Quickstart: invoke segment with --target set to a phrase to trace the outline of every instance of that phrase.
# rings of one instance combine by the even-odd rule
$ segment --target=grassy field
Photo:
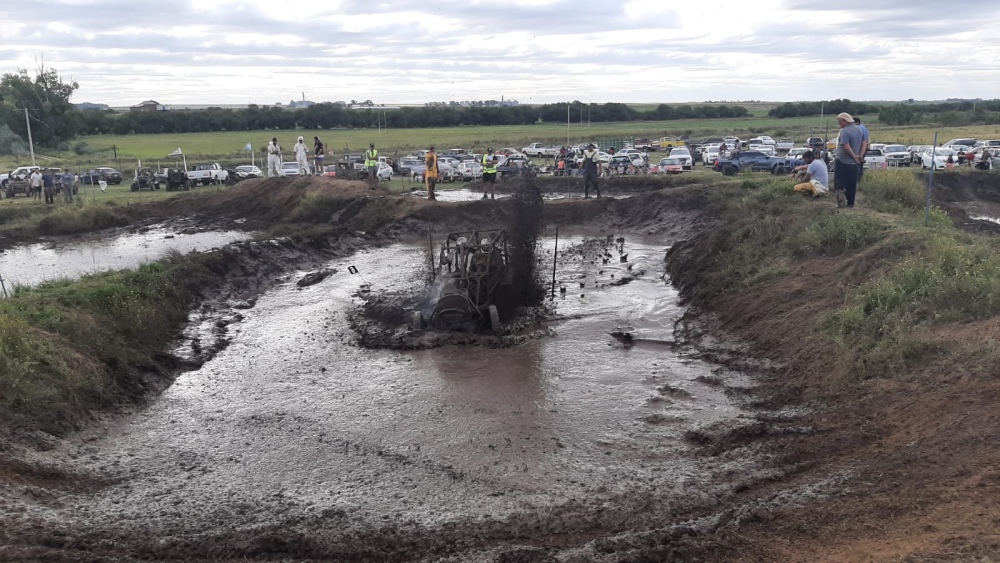
[[[488,127],[480,126],[408,129],[394,129],[247,131],[146,135],[104,135],[79,138],[88,148],[88,154],[39,152],[40,163],[69,168],[76,171],[96,166],[116,166],[124,171],[132,170],[140,159],[147,166],[168,166],[176,162],[165,155],[180,147],[188,157],[188,163],[208,160],[229,166],[251,162],[251,154],[243,149],[248,142],[252,144],[258,162],[270,137],[277,137],[289,159],[296,138],[303,135],[310,146],[312,137],[318,134],[333,155],[361,151],[374,141],[384,155],[401,156],[432,145],[440,149],[455,147],[482,150],[489,146],[519,148],[536,141],[557,144],[614,139],[687,135],[701,137],[735,134],[745,138],[757,134],[767,134],[775,138],[791,137],[800,143],[813,134],[825,137],[836,135],[836,124],[830,115],[822,121],[817,117],[779,119],[766,117],[767,107],[752,108],[754,116],[740,119],[701,119],[648,122],[593,123],[589,127],[585,124],[546,124]],[[954,137],[1000,138],[1000,126],[980,126],[945,128],[919,127],[881,127],[875,117],[866,120],[875,141],[929,144],[937,131],[942,142]],[[0,157],[0,169],[7,170],[27,163],[27,158]]]

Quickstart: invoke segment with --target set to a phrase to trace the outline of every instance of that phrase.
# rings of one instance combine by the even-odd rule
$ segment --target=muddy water
[[[235,231],[211,231],[186,234],[162,226],[139,233],[129,233],[106,239],[58,243],[44,243],[15,247],[0,254],[0,274],[8,284],[31,286],[47,281],[62,278],[75,278],[86,274],[115,269],[133,268],[145,263],[156,260],[170,250],[175,250],[183,253],[206,250],[249,238],[248,234]]]
[[[40,516],[85,535],[126,532],[142,538],[196,538],[226,530],[249,530],[288,521],[375,533],[389,523],[405,522],[424,530],[458,525],[478,530],[488,522],[532,521],[567,532],[597,526],[613,531],[639,526],[659,526],[691,503],[712,503],[719,473],[744,468],[750,461],[696,457],[683,439],[684,431],[742,415],[719,387],[700,383],[718,368],[689,357],[672,343],[674,323],[682,312],[676,292],[662,280],[664,242],[628,238],[628,263],[591,264],[589,258],[570,254],[558,269],[559,284],[571,288],[557,299],[558,318],[551,323],[556,335],[501,349],[456,346],[413,352],[362,349],[352,346],[345,314],[355,303],[359,284],[370,283],[373,291],[413,288],[423,257],[420,246],[399,245],[363,253],[329,264],[340,273],[301,291],[291,282],[264,294],[231,330],[232,344],[198,370],[182,374],[153,406],[118,425],[86,436],[74,470],[112,482],[100,491],[66,496],[47,509],[27,509],[24,517]],[[635,334],[634,345],[627,348],[608,334],[625,325]],[[626,285],[599,287],[628,274],[628,266],[647,272]],[[727,384],[744,385],[739,376],[728,374]]]
[[[462,188],[458,189],[444,189],[438,188],[435,195],[438,201],[451,202],[473,201],[482,199],[483,193],[481,189]],[[548,200],[575,199],[579,199],[583,198],[582,186],[579,189],[566,192],[546,192],[542,194],[543,199]],[[622,199],[633,197],[633,194],[626,193],[622,194],[605,195],[613,199]],[[510,198],[510,193],[500,188],[496,194],[497,199]],[[411,192],[414,197],[426,197],[426,192],[423,191]]]

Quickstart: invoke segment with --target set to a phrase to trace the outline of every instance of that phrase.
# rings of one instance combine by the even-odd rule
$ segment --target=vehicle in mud
[[[501,286],[510,286],[512,282],[507,234],[503,229],[450,232],[440,248],[438,260],[440,290],[430,318],[426,320],[426,325],[441,328],[450,328],[472,322],[488,320],[494,333],[500,333],[502,329],[498,310],[494,301]],[[422,328],[425,324],[422,313],[417,311],[413,313],[412,325],[414,329]]]
[[[39,167],[20,167],[9,173],[1,185],[4,195],[8,198],[13,198],[17,195],[30,195],[29,182],[30,175]]]
[[[149,190],[151,191],[160,189],[160,185],[159,180],[152,170],[145,167],[138,170],[130,188],[132,192],[137,192],[141,190]]]
[[[123,180],[123,174],[114,168],[106,167],[98,167],[89,171],[87,174],[93,176],[98,176],[100,180],[102,180],[111,185],[120,185]]]
[[[187,191],[194,187],[194,183],[189,179],[186,171],[182,169],[178,169],[170,168],[171,169],[166,169],[165,182],[164,182],[166,191],[182,190]]]

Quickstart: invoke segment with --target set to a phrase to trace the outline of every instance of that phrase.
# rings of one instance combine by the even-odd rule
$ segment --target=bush
[[[38,232],[43,235],[62,235],[96,231],[109,228],[125,226],[130,223],[128,218],[120,214],[110,206],[98,204],[87,204],[82,206],[70,207],[61,207],[39,221],[38,226]]]
[[[866,205],[876,210],[891,213],[901,213],[906,210],[924,210],[926,198],[926,187],[911,172],[902,170],[887,170],[885,171],[871,172],[866,174],[861,189]]]
[[[323,223],[330,222],[333,215],[344,207],[345,203],[345,199],[326,192],[317,191],[306,194],[299,202],[298,206],[293,212],[290,218],[293,221],[316,223]]]

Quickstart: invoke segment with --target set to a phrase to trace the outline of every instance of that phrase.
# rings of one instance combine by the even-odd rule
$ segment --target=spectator
[[[279,177],[284,175],[281,165],[281,150],[276,138],[274,136],[267,147],[267,177]]]
[[[992,166],[992,161],[990,151],[987,149],[983,149],[981,153],[979,162],[976,165],[976,169],[980,170],[987,171],[991,170]]]
[[[324,167],[325,153],[325,149],[324,145],[318,137],[319,136],[314,136],[314,157],[316,174],[322,175],[325,171]]]
[[[861,130],[863,137],[861,152],[859,153],[862,158],[859,169],[859,182],[863,178],[864,172],[864,157],[867,152],[870,142],[870,136],[867,127],[863,125],[860,118],[854,116],[853,120],[855,125]]]
[[[364,164],[368,172],[368,179],[370,189],[375,189],[378,184],[378,179],[377,175],[378,169],[378,153],[374,143],[370,143],[369,149],[364,153]]]
[[[434,146],[430,146],[425,156],[425,171],[424,175],[428,200],[436,201],[435,189],[439,174],[438,159],[435,151]]]
[[[43,180],[43,186],[46,204],[54,204],[55,188],[55,179],[51,170],[45,169],[42,174]]]
[[[828,185],[828,169],[821,159],[816,158],[812,152],[807,152],[803,154],[803,160],[807,164],[793,168],[793,172],[801,176],[801,183],[794,185],[793,189],[797,192],[806,192],[811,193],[815,197],[825,195],[829,192]]]
[[[595,191],[596,197],[600,198],[598,179],[602,169],[599,152],[596,149],[593,143],[588,145],[588,149],[584,151],[583,158],[583,162],[585,198],[589,198],[589,190],[592,185]]]
[[[298,173],[299,176],[304,176],[309,175],[308,161],[307,157],[308,151],[304,141],[304,137],[299,136],[294,147],[294,152],[296,160]]]
[[[41,169],[36,169],[30,174],[29,185],[29,190],[33,198],[39,200],[41,199],[43,183],[43,177]]]
[[[863,161],[861,154],[863,139],[863,134],[859,127],[854,124],[853,116],[843,111],[837,118],[840,129],[838,144],[836,148],[836,158],[834,174],[834,192],[837,198],[837,206],[854,209],[859,173],[859,166]]]
[[[955,160],[953,156],[954,155],[949,155],[946,161],[946,170],[949,171],[953,171],[955,167]]]
[[[484,190],[483,199],[491,198],[495,200],[495,188],[498,158],[496,157],[492,148],[488,148],[487,153],[483,155],[482,163],[483,173],[483,186]]]

